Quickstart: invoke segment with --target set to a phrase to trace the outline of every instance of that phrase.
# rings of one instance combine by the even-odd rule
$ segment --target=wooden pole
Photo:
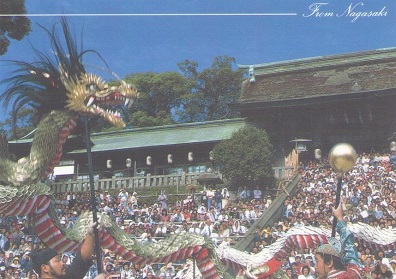
[[[335,209],[338,208],[339,204],[340,204],[340,200],[342,184],[342,180],[343,174],[338,174],[337,190],[336,194],[336,198]],[[337,219],[334,215],[333,217],[332,232],[331,236],[334,237],[335,237],[336,231]]]
[[[97,211],[96,199],[95,195],[94,182],[93,168],[91,148],[90,131],[88,116],[84,116],[85,132],[86,146],[87,152],[88,168],[90,187],[90,197],[91,207],[93,215],[93,222],[96,223],[98,222]],[[99,239],[97,226],[94,227],[95,247],[95,251],[97,266],[98,274],[102,273],[101,250]]]

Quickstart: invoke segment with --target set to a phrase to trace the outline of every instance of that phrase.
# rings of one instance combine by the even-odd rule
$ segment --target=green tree
[[[9,117],[2,122],[0,122],[0,130],[7,131],[7,138],[11,140],[18,139],[26,136],[33,131],[36,126],[38,121],[35,117],[36,114],[32,108],[21,108],[18,112],[14,117],[16,121],[14,123],[12,112],[9,113]]]
[[[273,147],[265,130],[262,130],[252,126],[246,126],[233,134],[230,139],[222,141],[215,146],[213,150],[213,158],[215,163],[221,166],[223,175],[230,181],[231,185],[234,189],[242,185],[259,186],[263,184],[266,181],[273,179],[273,172],[272,168],[273,156]]]
[[[170,124],[175,122],[172,118],[173,112],[179,108],[181,104],[183,96],[186,96],[191,91],[192,83],[189,79],[176,72],[167,72],[161,73],[147,72],[130,75],[125,78],[126,82],[133,84],[139,89],[139,95],[137,107],[132,114],[130,121],[131,126],[136,127]],[[139,117],[143,117],[143,119],[139,119]]]
[[[31,31],[30,21],[27,17],[23,16],[11,16],[7,17],[0,17],[0,55],[6,54],[9,44],[10,46],[10,39],[20,40]],[[26,14],[25,4],[24,6],[25,0],[2,0],[0,3],[0,14]]]
[[[178,64],[179,67],[186,77],[194,81],[195,85],[189,95],[184,97],[183,104],[183,110],[180,114],[180,119],[185,122],[204,121],[237,117],[238,113],[230,109],[229,105],[237,101],[240,95],[241,86],[243,78],[243,70],[234,70],[235,59],[227,56],[219,56],[214,58],[213,62],[210,68],[205,69],[199,73],[197,68],[199,64],[193,61],[187,60]]]
[[[136,111],[138,112],[133,112],[130,118],[130,123],[133,123],[134,128],[135,127],[147,127],[154,126],[169,125],[174,124],[174,122],[170,116],[170,115],[163,112],[158,113],[156,117],[150,116],[144,111]]]

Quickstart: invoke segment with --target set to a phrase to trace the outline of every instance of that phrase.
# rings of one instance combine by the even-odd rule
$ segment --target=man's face
[[[65,263],[61,261],[59,256],[54,256],[49,262],[49,263],[46,268],[49,268],[49,273],[55,278],[63,276],[66,274],[66,267]]]
[[[325,264],[322,256],[318,254],[316,254],[315,257],[315,269],[317,274],[317,278],[319,279],[323,279],[326,278],[329,270],[328,269],[328,265]]]

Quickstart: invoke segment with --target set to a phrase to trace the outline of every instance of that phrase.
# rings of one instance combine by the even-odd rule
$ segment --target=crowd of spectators
[[[344,208],[346,222],[354,223],[361,222],[382,229],[396,229],[396,194],[395,190],[396,182],[396,154],[390,154],[374,153],[364,153],[359,156],[354,169],[343,175],[342,184],[342,201]],[[257,253],[265,246],[270,244],[283,235],[292,227],[311,225],[331,229],[333,220],[332,213],[332,208],[335,203],[336,191],[338,178],[336,173],[331,168],[327,161],[323,160],[300,165],[301,178],[296,192],[285,200],[282,210],[282,218],[275,220],[274,224],[257,230],[255,237],[255,246],[252,252]],[[366,248],[356,243],[360,261],[372,278],[396,278],[396,251],[383,251]],[[290,278],[315,278],[314,261],[314,250],[309,249],[300,251],[294,251],[289,259],[285,259],[283,267],[288,273]]]
[[[137,239],[143,245],[160,240],[171,234],[176,234],[182,231],[203,235],[211,238],[216,245],[224,241],[232,244],[244,236],[249,227],[260,217],[270,204],[272,199],[268,196],[263,197],[261,191],[255,190],[255,198],[249,194],[245,195],[247,191],[246,187],[233,195],[225,188],[209,188],[198,194],[186,194],[184,198],[173,203],[169,202],[168,196],[164,190],[150,203],[140,201],[140,198],[136,192],[129,192],[123,187],[117,193],[98,190],[95,194],[99,213],[107,214],[132,238]],[[0,278],[26,278],[31,270],[31,263],[29,255],[32,250],[39,250],[44,248],[44,244],[34,237],[31,222],[25,217],[6,217],[0,216]],[[111,278],[179,278],[186,267],[187,262],[163,263],[141,266],[126,261],[109,251],[103,251],[103,271]],[[73,227],[75,222],[82,213],[90,211],[90,195],[86,192],[79,193],[67,192],[60,194],[55,194],[54,206],[58,216],[60,225],[65,229]],[[62,259],[67,266],[74,259],[73,254],[63,254]],[[86,278],[93,278],[97,272],[97,268],[93,266]]]
[[[260,188],[252,189],[242,187],[232,194],[226,188],[208,189],[199,194],[186,194],[185,198],[171,204],[164,189],[151,203],[141,202],[138,194],[123,188],[118,192],[96,191],[96,197],[99,212],[109,215],[124,231],[144,245],[161,239],[169,235],[184,231],[200,234],[211,238],[216,245],[224,241],[232,244],[245,235],[249,227],[262,215],[272,202],[272,197],[264,195]],[[396,169],[393,163],[396,158],[393,154],[365,153],[359,157],[353,170],[344,175],[342,187],[346,222],[363,222],[383,229],[396,227],[396,194],[394,190],[396,183]],[[263,228],[257,229],[254,240],[255,244],[251,253],[257,253],[264,247],[274,242],[292,227],[309,225],[331,228],[332,222],[332,207],[335,202],[337,177],[325,160],[318,162],[311,162],[300,166],[301,179],[296,192],[287,198],[282,208],[282,218]],[[32,249],[41,249],[45,246],[34,237],[31,223],[27,218],[0,216],[0,278],[25,278],[31,268],[29,254]],[[179,278],[187,263],[185,261],[173,263],[156,263],[151,265],[141,266],[126,261],[109,251],[103,251],[103,270],[111,278]],[[396,251],[377,251],[357,245],[359,256],[362,263],[374,278],[396,278]],[[56,194],[54,203],[62,227],[71,228],[80,214],[90,210],[90,193],[68,193]],[[289,258],[283,261],[282,266],[292,278],[315,278],[313,250],[307,249],[293,252]],[[73,259],[73,254],[64,254],[62,260],[69,265]],[[86,278],[92,278],[96,271],[94,265]],[[387,277],[391,273],[393,277]]]

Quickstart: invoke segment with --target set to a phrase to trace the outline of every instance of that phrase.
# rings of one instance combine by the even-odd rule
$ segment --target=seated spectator
[[[161,215],[160,216],[161,222],[169,222],[171,217],[168,213],[168,210],[165,208],[164,207],[161,211]]]
[[[235,220],[231,230],[231,235],[238,236],[244,235],[246,233],[247,229],[245,226],[243,226],[239,220]]]
[[[133,272],[130,268],[130,263],[128,262],[124,262],[122,266],[122,271],[120,273],[121,279],[131,279],[129,278],[133,277]]]
[[[182,213],[183,217],[183,220],[190,221],[191,219],[191,214],[188,209],[187,207],[183,207]]]
[[[162,273],[166,276],[163,278],[168,279],[172,279],[176,274],[176,272],[174,266],[173,267],[172,262],[171,262],[167,264],[160,269],[160,273]]]
[[[301,273],[298,277],[298,279],[315,279],[316,277],[312,275],[311,268],[306,265],[305,264],[302,268],[302,272]]]
[[[193,222],[191,227],[190,227],[188,232],[197,234],[201,234],[201,229],[199,227],[199,223],[197,222]]]
[[[184,217],[182,213],[181,214],[181,210],[179,206],[176,210],[176,213],[172,215],[170,219],[172,221],[170,222],[181,223],[184,219]]]
[[[142,269],[142,272],[143,278],[154,278],[155,272],[153,268],[150,264],[146,264]]]
[[[202,229],[200,233],[204,236],[211,237],[212,233],[213,233],[214,227],[214,226],[210,219],[206,220],[204,224],[205,224]]]
[[[209,210],[209,211],[206,215],[206,219],[210,220],[213,224],[217,219],[217,218],[216,214],[215,209],[214,207],[210,207]]]
[[[198,222],[200,220],[198,216],[198,212],[197,209],[193,209],[191,213],[190,220],[192,222]]]

